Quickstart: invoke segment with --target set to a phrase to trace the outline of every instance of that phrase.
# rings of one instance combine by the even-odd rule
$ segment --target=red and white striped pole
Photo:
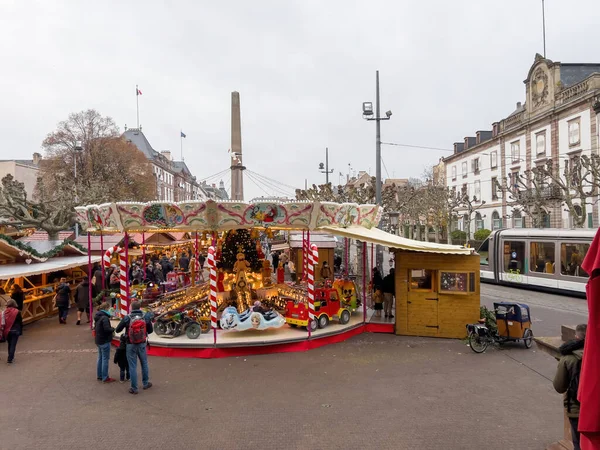
[[[311,325],[314,320],[314,315],[315,309],[314,305],[315,295],[315,269],[318,263],[318,250],[317,246],[313,244],[310,248],[309,256],[307,285],[308,295],[308,337],[311,338]]]
[[[217,336],[216,332],[217,328],[217,275],[215,257],[215,249],[212,245],[208,250],[208,262],[210,274],[210,285],[209,296],[211,315],[211,327],[213,328],[214,338],[214,344],[216,345]]]
[[[126,316],[129,312],[129,294],[128,271],[128,250],[129,240],[128,233],[125,233],[124,245],[124,249],[119,252],[120,280],[120,293],[119,312],[121,317]]]
[[[306,236],[306,231],[303,230],[302,239],[302,280],[306,280],[307,273],[307,257]]]

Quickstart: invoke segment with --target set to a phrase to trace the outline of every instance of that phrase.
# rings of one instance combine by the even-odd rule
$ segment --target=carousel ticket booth
[[[465,334],[465,324],[477,322],[480,315],[480,303],[479,256],[473,255],[423,253],[397,250],[395,254],[396,320],[396,334],[453,338],[463,338]]]

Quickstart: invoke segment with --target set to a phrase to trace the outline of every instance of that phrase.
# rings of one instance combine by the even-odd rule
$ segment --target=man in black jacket
[[[179,260],[179,265],[180,269],[184,272],[187,272],[189,269],[189,263],[190,261],[185,252],[183,252]]]
[[[97,380],[106,383],[111,383],[115,381],[115,379],[109,377],[108,373],[110,354],[110,348],[114,330],[111,325],[110,320],[109,307],[108,303],[104,302],[99,307],[98,312],[94,315],[95,327],[95,342],[98,348],[97,369]]]
[[[62,277],[58,286],[56,290],[55,300],[55,304],[58,309],[59,313],[59,324],[66,324],[66,321],[71,301],[71,289],[67,283],[66,277]]]
[[[383,280],[384,307],[385,318],[394,318],[392,311],[394,301],[395,289],[395,279],[394,275],[395,273],[394,268],[391,268],[389,273]]]
[[[153,386],[149,379],[149,372],[146,345],[146,342],[140,343],[131,343],[129,337],[129,329],[131,324],[137,320],[144,320],[146,325],[146,336],[153,332],[153,327],[150,314],[144,314],[141,310],[141,304],[138,300],[131,303],[131,311],[129,315],[125,316],[117,326],[116,331],[118,333],[124,330],[127,342],[126,347],[127,358],[129,365],[131,386],[129,393],[134,394],[138,394],[137,373],[137,360],[140,360],[142,371],[142,386],[144,390],[148,389]]]

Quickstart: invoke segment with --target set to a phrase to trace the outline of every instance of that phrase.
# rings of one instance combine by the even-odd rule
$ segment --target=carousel
[[[78,219],[91,241],[94,237],[122,233],[124,237],[110,252],[119,256],[121,289],[114,297],[114,320],[128,314],[133,299],[142,300],[143,307],[153,316],[155,332],[148,337],[148,353],[152,355],[198,357],[215,357],[305,350],[340,341],[366,331],[394,331],[394,324],[369,330],[369,312],[364,302],[367,297],[367,265],[363,264],[363,285],[359,287],[349,279],[333,279],[333,272],[319,260],[319,247],[311,242],[311,232],[325,232],[335,235],[354,236],[366,245],[370,242],[410,251],[467,255],[472,251],[460,247],[411,241],[376,229],[383,213],[377,205],[340,204],[327,202],[247,203],[237,201],[209,202],[149,203],[114,203],[76,208]],[[146,286],[133,288],[129,283],[130,241],[134,235],[137,241],[152,242],[151,236],[158,233],[189,233],[191,263],[187,269],[187,277],[181,278],[175,289],[160,289],[145,280]],[[295,269],[301,277],[286,278],[288,261],[282,258],[274,268],[261,243],[270,238],[275,230],[302,231],[302,256]],[[199,263],[204,247],[208,251],[205,267]]]

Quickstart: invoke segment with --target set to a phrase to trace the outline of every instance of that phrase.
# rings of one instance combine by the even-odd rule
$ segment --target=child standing
[[[130,380],[129,367],[126,352],[126,335],[127,334],[123,333],[120,338],[120,344],[118,349],[116,350],[114,358],[114,363],[119,365],[120,370],[120,383]]]

